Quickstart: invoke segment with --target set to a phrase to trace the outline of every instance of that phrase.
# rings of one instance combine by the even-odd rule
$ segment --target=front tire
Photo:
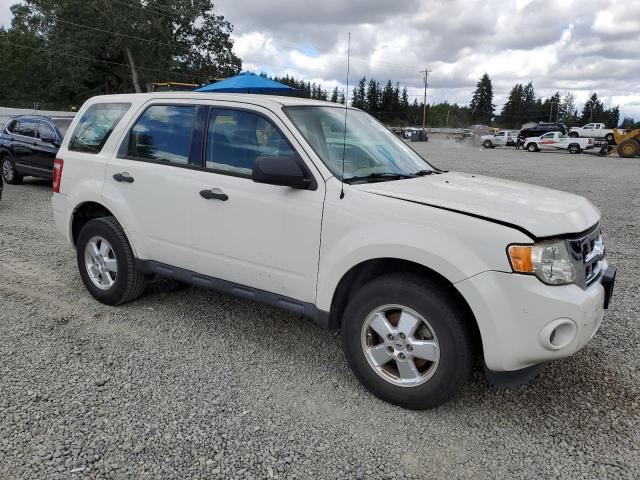
[[[455,395],[466,383],[472,372],[475,359],[475,350],[466,312],[462,309],[449,292],[438,283],[426,277],[408,274],[395,274],[376,279],[360,288],[347,305],[342,322],[342,343],[346,358],[352,370],[360,382],[376,396],[390,403],[411,409],[423,409],[435,407]]]
[[[622,141],[617,147],[617,150],[619,157],[626,158],[632,158],[637,156],[640,152],[640,142],[633,138]]]
[[[486,149],[494,148],[493,147],[493,145],[491,141],[489,140],[485,140],[483,143],[483,147]]]
[[[86,288],[97,301],[109,305],[117,305],[131,301],[139,297],[145,289],[145,281],[143,273],[137,268],[135,258],[132,250],[122,228],[115,218],[110,216],[93,219],[86,223],[80,232],[77,243],[77,263],[81,276]]]
[[[570,138],[578,138],[579,136],[580,135],[576,132],[570,132],[569,135]]]
[[[533,143],[529,143],[526,148],[529,152],[538,152],[539,150],[537,144]]]
[[[0,158],[0,167],[4,181],[8,184],[18,185],[22,183],[23,177],[17,172],[13,158],[8,154],[6,154]]]

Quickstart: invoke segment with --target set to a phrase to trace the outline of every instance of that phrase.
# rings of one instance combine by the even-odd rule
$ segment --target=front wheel
[[[15,164],[11,156],[7,154],[8,155],[3,156],[0,162],[0,166],[3,179],[8,184],[22,184],[23,177],[18,173],[16,169]]]
[[[570,138],[578,138],[579,136],[580,135],[576,132],[570,132],[569,135]]]
[[[535,152],[539,151],[537,144],[533,143],[529,143],[526,148],[529,152]]]
[[[485,140],[483,143],[483,147],[486,149],[494,148],[493,147],[493,145],[491,141],[489,140]]]
[[[397,274],[379,278],[363,286],[352,298],[345,311],[342,324],[342,342],[347,361],[359,381],[376,396],[391,403],[410,409],[422,409],[434,407],[448,400],[464,386],[472,372],[475,359],[474,345],[466,314],[448,291],[439,284],[424,277],[406,274]]]
[[[110,305],[118,305],[138,298],[145,289],[145,281],[143,273],[137,268],[134,255],[122,228],[114,217],[102,217],[91,220],[85,224],[80,232],[77,243],[77,262],[80,273],[85,286],[92,296],[102,303]]]

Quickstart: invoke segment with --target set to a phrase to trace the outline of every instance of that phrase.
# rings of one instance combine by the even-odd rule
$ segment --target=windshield
[[[286,113],[323,162],[338,179],[342,179],[342,162],[344,150],[344,181],[367,178],[376,180],[405,178],[437,171],[383,125],[371,116],[358,110],[349,110],[347,117],[347,135],[344,143],[344,133],[345,109],[337,107],[302,106],[284,108]]]

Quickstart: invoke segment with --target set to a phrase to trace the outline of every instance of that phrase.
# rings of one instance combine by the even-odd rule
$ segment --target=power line
[[[88,61],[107,64],[119,66],[130,67],[128,64],[105,60],[101,60],[89,57],[64,53],[41,47],[30,47],[3,40],[0,43],[8,44],[19,48],[23,48],[38,51],[43,51],[46,53],[51,53],[55,55],[59,55],[83,60]],[[204,78],[206,77],[187,74],[180,72],[170,71],[148,67],[143,67],[137,66],[136,69],[141,70],[153,71],[167,74],[179,75],[191,78]]]
[[[135,5],[125,2],[118,0],[110,0],[116,3],[126,6],[130,8],[137,9],[149,13],[151,13],[166,17],[167,18],[174,19],[183,15],[179,14],[173,14],[163,13],[160,11],[154,11],[140,5]]]
[[[176,47],[176,44],[172,44],[164,42],[157,41],[135,36],[112,31],[106,30],[99,28],[80,24],[60,19],[56,21],[71,25],[83,28],[119,36],[137,40],[147,42],[164,46]]]

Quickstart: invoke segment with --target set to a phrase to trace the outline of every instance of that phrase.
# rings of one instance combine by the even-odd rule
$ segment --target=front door
[[[192,231],[195,261],[199,273],[306,302],[314,302],[318,267],[321,225],[325,186],[318,173],[308,161],[307,166],[317,181],[313,191],[255,183],[250,177],[257,156],[280,156],[293,155],[294,149],[303,152],[294,139],[288,139],[282,132],[287,129],[271,112],[256,107],[251,111],[235,109],[231,107],[212,107],[209,114],[204,153],[204,169],[198,172],[196,182],[197,187],[192,199]],[[200,195],[199,191],[205,192],[206,198]],[[207,191],[216,193],[212,198]]]
[[[54,129],[47,121],[39,121],[36,137],[34,144],[32,156],[34,166],[42,171],[42,176],[52,176],[53,172],[53,165],[58,149],[58,139]]]

